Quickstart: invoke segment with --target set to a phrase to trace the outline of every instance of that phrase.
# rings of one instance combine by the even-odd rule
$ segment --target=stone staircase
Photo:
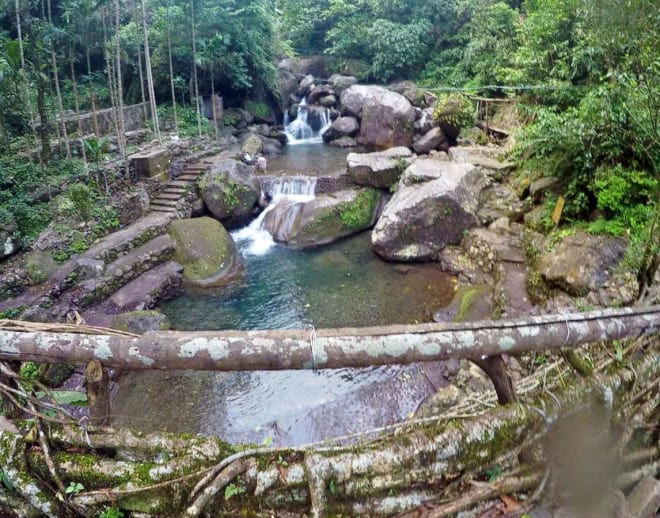
[[[202,161],[186,166],[182,174],[174,179],[167,182],[163,191],[154,198],[151,202],[151,211],[158,212],[177,214],[182,207],[181,206],[186,197],[195,187],[199,177],[209,170],[213,162],[208,160]]]
[[[86,323],[91,325],[110,326],[113,318],[117,313],[151,308],[160,300],[179,290],[182,282],[182,267],[173,260],[176,247],[175,241],[167,233],[167,226],[175,215],[154,212],[121,230],[108,236],[85,252],[67,261],[44,283],[33,287],[27,292],[11,301],[11,307],[24,308],[22,319],[36,321],[63,321],[76,312],[82,315]]]

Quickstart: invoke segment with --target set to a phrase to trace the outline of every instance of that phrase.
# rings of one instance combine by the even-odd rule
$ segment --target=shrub
[[[439,124],[446,136],[456,139],[462,129],[472,127],[475,119],[475,108],[471,100],[466,95],[451,94],[439,97],[434,108],[433,117]]]

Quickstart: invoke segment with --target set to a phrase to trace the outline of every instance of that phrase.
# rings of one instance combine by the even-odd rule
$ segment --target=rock
[[[465,162],[470,163],[476,166],[502,173],[512,170],[516,165],[511,162],[502,162],[496,157],[502,152],[502,148],[495,146],[458,146],[452,147],[449,151],[449,155],[451,159],[457,162]]]
[[[653,518],[660,507],[660,481],[649,477],[645,477],[638,482],[627,498],[631,516],[637,518]]]
[[[150,202],[149,194],[144,188],[139,188],[136,190],[131,192],[121,199],[116,207],[119,219],[120,225],[127,225],[132,223],[144,216],[149,212]]]
[[[544,177],[532,182],[529,187],[529,193],[534,203],[540,203],[545,195],[549,193],[556,194],[560,194],[560,190],[561,180],[556,177]]]
[[[357,139],[350,137],[342,137],[329,142],[330,145],[341,148],[350,148],[358,146]]]
[[[339,95],[345,90],[354,85],[358,83],[357,77],[338,74],[333,74],[328,80],[336,94]]]
[[[241,147],[241,153],[248,153],[251,157],[255,157],[258,154],[262,152],[263,146],[262,140],[258,135],[250,134],[243,143]]]
[[[327,77],[327,57],[323,55],[313,55],[311,56],[290,58],[286,58],[280,61],[277,65],[279,69],[288,71],[298,75],[312,75],[318,77]]]
[[[261,196],[261,189],[253,168],[235,160],[225,159],[214,164],[210,170],[203,175],[199,183],[200,194],[211,214],[230,228],[241,226],[250,220]]]
[[[337,103],[337,97],[334,95],[327,95],[322,97],[318,100],[318,104],[322,106],[327,108],[331,108],[336,107]]]
[[[39,381],[48,387],[53,388],[61,387],[67,379],[69,379],[75,370],[73,366],[62,363],[57,363],[55,364],[45,364],[42,369],[39,377]]]
[[[401,81],[403,82],[396,83],[389,86],[389,90],[390,90],[404,96],[414,107],[426,107],[426,97],[423,91],[412,81]]]
[[[155,310],[144,310],[124,313],[114,316],[112,323],[112,328],[141,335],[148,331],[160,331],[169,330],[171,325],[168,317],[159,311]]]
[[[19,249],[19,241],[16,236],[16,230],[8,226],[3,226],[5,227],[0,227],[0,259],[3,259],[12,255],[16,253]]]
[[[427,157],[418,159],[411,163],[405,170],[401,178],[401,183],[405,185],[412,185],[442,178],[458,179],[466,175],[476,175],[475,180],[478,177],[483,178],[483,176],[478,174],[476,168],[469,164],[460,164],[437,159],[435,158]],[[480,190],[484,187],[480,183],[477,188]]]
[[[315,86],[315,79],[313,75],[307,74],[300,82],[296,94],[299,97],[303,98],[307,97],[312,90]]]
[[[426,133],[418,140],[413,145],[414,151],[419,154],[428,154],[432,150],[438,149],[441,144],[447,140],[443,132],[438,126],[430,130]]]
[[[236,248],[231,236],[219,222],[209,217],[191,219],[175,220],[170,223],[168,231],[178,244],[175,256],[176,261],[183,266],[184,281],[194,286],[207,287],[221,285],[236,263]]]
[[[334,94],[334,91],[330,85],[325,84],[321,84],[315,86],[309,93],[307,97],[307,101],[310,105],[313,104],[317,104],[321,98],[329,96]]]
[[[514,189],[506,184],[495,183],[482,190],[478,198],[479,204],[478,217],[483,224],[487,225],[499,219],[504,218],[515,221],[520,221],[524,216],[528,208],[528,204],[520,199]]]
[[[104,274],[105,269],[105,265],[104,261],[87,257],[83,257],[76,259],[73,273],[76,277],[77,281],[92,279],[100,277]]]
[[[434,128],[439,127],[437,122],[433,118],[433,108],[426,108],[421,110],[414,123],[414,132],[422,135],[427,133]]]
[[[412,143],[413,126],[415,119],[415,112],[409,101],[399,94],[378,86],[353,85],[341,94],[342,115],[354,116],[361,121],[359,142],[366,146],[381,148],[388,148],[398,146],[410,147]]]
[[[596,236],[580,231],[561,239],[551,251],[546,248],[540,259],[540,271],[545,281],[551,285],[558,287],[573,296],[585,296],[588,292],[601,288],[611,277],[622,261],[628,245],[625,239],[605,236]]]
[[[450,174],[431,181],[409,185],[400,182],[399,188],[385,208],[372,233],[372,244],[374,251],[387,260],[402,261],[429,260],[436,259],[441,251],[449,244],[458,244],[462,239],[465,231],[477,225],[478,221],[476,216],[477,202],[475,197],[483,180],[483,175],[473,168],[465,168],[461,170],[452,170]],[[438,160],[439,166],[448,164]]]
[[[297,202],[285,199],[268,212],[263,221],[263,228],[269,231],[276,241],[299,247],[311,247],[329,243],[341,238],[369,228],[375,223],[380,204],[382,193],[370,187],[360,189],[347,189],[329,194],[318,195],[310,202]]]
[[[525,227],[534,232],[543,233],[549,230],[552,224],[548,210],[545,206],[539,205],[532,208],[532,209],[524,214],[523,219]]]
[[[29,253],[25,260],[24,266],[27,279],[32,284],[38,284],[48,279],[58,269],[58,265],[48,251],[35,250]]]
[[[135,171],[139,177],[148,178],[156,178],[164,182],[169,181],[169,174],[170,154],[168,148],[157,148],[134,154],[128,157],[130,168]]]
[[[282,153],[283,145],[279,139],[262,137],[261,139],[262,143],[262,154],[269,156],[277,155]]]
[[[356,118],[347,116],[343,117],[338,117],[326,131],[322,135],[324,141],[329,142],[344,137],[353,137],[357,136],[360,130],[359,122]]]
[[[410,164],[412,157],[412,153],[410,149],[405,147],[396,147],[382,152],[364,153],[349,153],[347,156],[347,171],[357,185],[365,185],[383,189],[388,188],[397,181],[406,167]]]
[[[436,311],[433,316],[434,322],[465,322],[482,320],[486,320],[492,317],[493,302],[492,301],[492,291],[490,287],[486,285],[476,285],[478,286],[461,287],[455,294],[449,305]]]
[[[279,72],[278,84],[279,100],[279,108],[283,113],[287,107],[287,101],[291,95],[295,93],[298,87],[298,80],[294,73],[288,70],[280,69]]]

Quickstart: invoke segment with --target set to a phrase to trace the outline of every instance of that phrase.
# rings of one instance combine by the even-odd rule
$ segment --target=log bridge
[[[156,369],[238,371],[361,367],[466,358],[474,361],[489,375],[501,404],[514,401],[516,396],[500,355],[576,347],[587,343],[637,337],[660,332],[660,304],[652,307],[603,309],[584,313],[566,313],[511,319],[462,323],[434,323],[358,328],[254,331],[148,332],[141,336],[103,328],[54,324],[38,324],[8,320],[0,321],[0,360],[11,360],[87,365],[87,383],[90,413],[103,423],[108,412],[107,377],[102,367],[130,370]]]
[[[163,436],[144,437],[94,426],[81,435],[79,428],[66,423],[48,438],[41,421],[54,418],[36,412],[29,393],[12,390],[6,393],[22,394],[37,417],[37,439],[0,430],[0,470],[15,492],[0,492],[0,502],[28,516],[36,510],[47,516],[89,516],[111,505],[124,510],[146,512],[145,516],[202,516],[224,492],[224,500],[215,515],[234,515],[249,509],[256,516],[263,512],[294,511],[317,517],[332,515],[391,515],[404,510],[418,509],[402,516],[447,516],[493,502],[500,495],[535,490],[526,503],[527,510],[547,484],[558,494],[571,486],[573,478],[561,484],[566,470],[561,457],[553,454],[551,433],[563,434],[559,413],[578,415],[606,396],[621,431],[612,444],[607,433],[595,444],[582,421],[569,421],[566,436],[553,442],[570,445],[584,455],[568,466],[592,466],[595,458],[612,456],[627,471],[616,481],[617,487],[629,487],[643,477],[655,477],[660,470],[657,446],[660,305],[640,308],[624,308],[455,324],[430,324],[351,329],[253,331],[151,332],[139,336],[108,329],[0,320],[0,378],[16,379],[4,361],[62,362],[87,365],[91,425],[102,424],[107,397],[107,367],[129,369],[257,370],[334,368],[466,358],[497,371],[488,361],[506,354],[560,349],[565,360],[581,374],[566,382],[572,372],[561,365],[561,359],[535,373],[526,388],[519,383],[520,404],[477,409],[470,400],[438,416],[413,419],[379,432],[378,439],[354,437],[348,444],[328,443],[292,448],[228,448],[216,439],[180,440]],[[608,357],[596,367],[597,375],[583,374],[569,357],[579,345],[627,338],[635,339],[616,362]],[[473,482],[487,466],[501,466],[508,470],[496,484]],[[30,469],[53,481],[58,497],[38,485]],[[153,457],[165,451],[174,455],[167,470],[153,464]],[[84,481],[85,490],[65,499],[66,483]],[[131,458],[106,458],[105,452],[120,452],[130,446]],[[548,444],[545,459],[536,459],[539,444]],[[149,472],[147,479],[136,482],[129,474]],[[603,416],[595,429],[609,428],[609,417]],[[59,451],[50,453],[49,439]],[[576,480],[590,479],[580,471]]]

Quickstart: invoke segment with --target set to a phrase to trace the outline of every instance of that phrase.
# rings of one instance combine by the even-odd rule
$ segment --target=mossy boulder
[[[201,196],[210,213],[228,228],[235,228],[245,225],[252,217],[259,200],[261,193],[260,185],[253,168],[236,160],[226,159],[218,162],[201,178],[199,186]]]
[[[119,330],[130,332],[136,334],[143,334],[148,331],[158,331],[169,330],[171,325],[168,317],[159,311],[155,310],[143,310],[124,313],[115,316],[112,323],[112,327]]]
[[[377,189],[369,188],[348,189],[318,196],[307,202],[294,202],[284,200],[265,215],[263,225],[273,236],[276,241],[299,247],[311,247],[326,244],[369,228],[374,224],[379,211],[382,194]]]
[[[27,256],[24,266],[26,274],[30,284],[38,284],[47,280],[57,269],[59,267],[49,252],[40,250],[36,250]]]
[[[453,94],[439,97],[435,105],[433,115],[434,120],[437,121],[444,134],[451,139],[456,139],[463,128],[469,128],[474,125],[475,113],[474,105],[470,99],[465,96]]]
[[[434,322],[465,322],[483,320],[492,318],[493,314],[492,290],[486,285],[478,285],[476,286],[463,287],[458,289],[449,305],[436,311],[433,317]]]
[[[184,267],[184,282],[189,285],[200,287],[209,287],[221,285],[231,273],[236,262],[236,247],[230,235],[219,222],[209,217],[191,219],[175,220],[168,226],[168,232],[177,241],[177,249],[175,255],[176,261]]]

